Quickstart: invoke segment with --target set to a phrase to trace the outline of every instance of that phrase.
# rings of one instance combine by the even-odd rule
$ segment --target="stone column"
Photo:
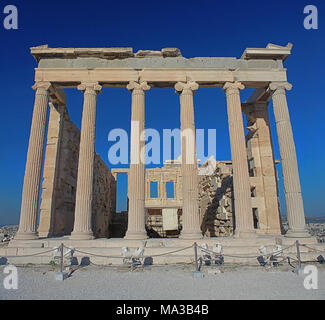
[[[286,205],[289,229],[286,235],[288,237],[310,237],[310,236],[306,229],[303,203],[299,175],[296,153],[292,130],[285,90],[291,90],[292,85],[286,82],[282,82],[278,83],[271,83],[269,88],[273,93],[272,98],[279,146],[282,168]]]
[[[86,240],[93,239],[93,235],[91,223],[92,211],[93,179],[93,174],[95,150],[96,111],[97,95],[100,91],[102,87],[97,83],[83,83],[78,86],[78,90],[84,91],[84,101],[82,118],[80,144],[77,182],[76,199],[75,211],[74,228],[71,234],[71,239],[76,240]]]
[[[130,164],[128,184],[129,199],[128,220],[128,228],[124,239],[137,239],[139,240],[148,238],[145,228],[145,149],[145,140],[140,138],[145,129],[145,91],[150,89],[146,82],[137,83],[133,81],[128,84],[127,89],[132,92],[131,129],[130,160]]]
[[[195,130],[194,113],[193,96],[195,92],[199,87],[197,83],[189,81],[187,83],[179,82],[175,85],[176,92],[180,93],[181,123],[181,133],[182,161],[181,165],[182,181],[182,193],[183,197],[182,218],[182,229],[180,238],[185,239],[198,239],[202,238],[202,233],[200,227],[200,220],[198,204],[198,188],[197,165],[195,139]]]
[[[243,123],[240,95],[240,90],[244,89],[244,85],[238,82],[233,83],[227,82],[222,89],[226,92],[230,140],[233,172],[234,199],[235,209],[235,219],[236,223],[235,232],[235,237],[250,237],[255,235],[253,215],[251,201],[251,192],[250,188],[248,164],[247,153],[245,142],[245,137]]]
[[[36,90],[34,108],[31,128],[27,156],[24,181],[22,196],[20,219],[19,228],[15,238],[17,240],[28,240],[37,239],[37,221],[39,205],[39,200],[41,177],[45,139],[46,125],[48,109],[48,103],[49,89],[51,85],[49,82],[36,82],[32,89]]]

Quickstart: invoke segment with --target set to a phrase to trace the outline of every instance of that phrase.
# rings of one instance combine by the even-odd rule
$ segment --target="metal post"
[[[298,261],[298,267],[294,269],[294,272],[298,275],[304,274],[303,269],[301,267],[301,262],[300,245],[298,239],[296,242],[297,257]]]
[[[195,266],[196,270],[197,271],[193,272],[193,277],[196,278],[202,278],[204,277],[203,273],[199,270],[198,259],[197,247],[197,243],[195,241],[194,245],[194,249],[195,261]]]
[[[64,257],[63,256],[64,249],[64,245],[65,244],[61,243],[61,255],[60,268],[60,272],[63,273],[63,261]]]
[[[301,269],[301,260],[300,251],[299,244],[300,246],[298,239],[296,242],[297,254],[298,264],[298,268]]]
[[[197,272],[199,271],[198,260],[197,248],[197,244],[195,241],[194,245],[194,249],[195,261],[196,272]]]
[[[60,248],[60,272],[57,272],[55,276],[55,279],[61,281],[65,280],[68,276],[68,274],[67,273],[63,271],[64,265],[64,245],[65,244],[61,243]]]

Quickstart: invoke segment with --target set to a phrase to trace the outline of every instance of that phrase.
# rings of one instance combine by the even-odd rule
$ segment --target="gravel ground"
[[[55,268],[48,266],[32,266],[18,267],[18,290],[6,290],[2,284],[4,277],[4,265],[0,267],[0,300],[11,299],[93,299],[134,300],[148,299],[167,300],[198,299],[206,300],[215,299],[316,299],[325,299],[325,266],[318,265],[318,290],[306,290],[303,285],[305,275],[296,276],[288,267],[281,267],[274,269],[264,269],[260,267],[239,267],[223,266],[219,268],[221,274],[210,274],[205,266],[202,270],[205,275],[204,279],[196,279],[192,277],[193,266],[151,266],[131,272],[124,267],[103,267],[90,265],[85,267],[80,267],[73,272],[69,278],[62,282],[55,280]]]

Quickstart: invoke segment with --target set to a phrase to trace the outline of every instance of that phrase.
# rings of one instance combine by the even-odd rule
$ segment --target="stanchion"
[[[297,239],[296,243],[296,247],[297,253],[298,266],[292,271],[298,275],[300,275],[304,274],[304,272],[301,266],[301,262],[300,247],[299,241]]]
[[[193,272],[193,277],[196,278],[202,278],[204,277],[203,273],[200,270],[198,260],[197,248],[197,244],[195,241],[194,246],[194,251],[195,261],[195,265],[196,271]]]
[[[64,245],[65,244],[61,243],[60,248],[60,272],[56,272],[55,276],[55,280],[61,281],[65,280],[68,276],[68,274],[67,273],[63,271],[64,265]]]

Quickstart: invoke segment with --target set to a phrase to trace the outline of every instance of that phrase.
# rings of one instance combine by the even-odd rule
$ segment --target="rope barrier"
[[[74,249],[75,252],[77,252],[87,255],[96,257],[109,258],[124,258],[121,256],[110,256],[95,254],[87,252],[82,251],[77,249]]]
[[[191,245],[191,246],[180,249],[173,251],[161,254],[146,256],[147,257],[155,257],[162,256],[170,254],[179,252],[187,250],[193,247],[195,245]]]
[[[275,256],[292,247],[296,245],[294,244],[290,246],[288,246],[280,250],[276,251],[272,253],[266,254],[261,254],[257,256],[247,255],[239,255],[221,254],[222,253],[218,254],[216,253],[211,250],[204,248],[200,246],[197,246],[203,251],[207,251],[214,254],[215,255],[221,255],[225,257],[242,258],[253,258],[257,259],[257,258],[262,256],[264,257],[268,257]]]
[[[68,247],[65,244],[64,246],[65,248],[84,254],[91,256],[107,258],[126,258],[122,256],[114,256],[100,255],[87,252],[72,248]],[[157,257],[171,254],[187,250],[193,247],[193,245],[191,245],[191,246],[176,250],[168,252],[161,254],[152,255],[146,256],[145,255],[140,258],[142,258]]]
[[[9,258],[17,258],[30,257],[39,255],[44,254],[57,250],[59,248],[56,248],[46,251],[33,254],[27,255],[20,255],[10,256],[0,255],[0,257]]]
[[[318,252],[325,253],[325,251],[320,250],[316,249],[304,244],[301,244],[301,246],[303,246],[314,251]]]
[[[127,257],[122,256],[106,255],[102,255],[88,252],[66,246],[66,245],[62,244],[62,247],[64,247],[72,252],[76,252],[90,256],[104,258],[114,258],[118,259],[133,258],[150,258],[156,257],[167,256],[175,253],[184,251],[192,248],[195,244],[187,247],[167,252],[159,254],[151,255],[145,255],[138,257],[133,256]],[[245,259],[256,259],[262,256],[266,258],[273,256],[277,256],[287,250],[295,246],[296,244],[295,242],[294,244],[268,254],[249,255],[241,254],[243,255],[231,254],[217,253],[209,249],[201,247],[202,246],[197,245],[198,248],[202,250],[202,252],[210,253],[217,256],[221,256],[234,258]],[[31,257],[41,255],[55,251],[59,249],[60,251],[60,247],[49,250],[28,255],[0,256],[6,258],[20,258]],[[314,251],[318,252],[325,253],[325,251],[319,250],[316,249],[304,244],[299,244],[299,245],[307,248]],[[295,258],[289,258],[297,261]]]

